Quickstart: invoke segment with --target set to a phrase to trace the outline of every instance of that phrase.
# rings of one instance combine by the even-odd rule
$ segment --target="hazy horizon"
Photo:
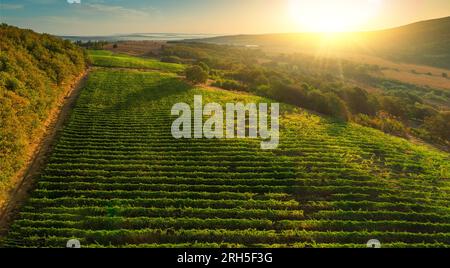
[[[41,0],[2,0],[0,7],[1,22],[24,28],[28,28],[36,31],[65,36],[98,36],[123,35],[141,33],[205,34],[218,35],[319,32],[350,32],[379,30],[401,26],[420,21],[450,16],[450,1],[442,0],[342,0],[338,1],[328,0],[246,0],[209,1],[201,0],[152,0],[148,1],[136,0]]]
[[[126,37],[136,35],[151,35],[149,34],[156,35],[184,35],[190,37],[198,36],[203,37],[231,36],[236,35],[268,35],[275,34],[273,35],[282,34],[304,34],[302,33],[320,34],[324,32],[304,31],[298,31],[296,32],[275,32],[253,33],[236,33],[232,34],[210,33],[200,33],[178,32],[137,32],[123,33],[101,34],[82,35],[74,34],[60,34],[57,36],[68,37],[103,37],[122,36]],[[406,24],[398,25],[390,27],[370,30],[363,31],[365,30],[358,31],[348,32],[337,32],[340,33],[356,33],[361,32],[380,31],[387,30],[422,22],[427,21],[442,19],[446,18],[450,16],[443,16],[445,17],[430,18],[430,19],[411,22]]]

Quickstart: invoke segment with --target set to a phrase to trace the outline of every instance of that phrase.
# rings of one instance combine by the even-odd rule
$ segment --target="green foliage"
[[[196,64],[201,67],[203,71],[204,71],[209,74],[210,73],[210,69],[208,65],[207,64],[203,62],[200,62]]]
[[[349,89],[347,89],[341,92],[343,98],[346,102],[350,110],[353,114],[360,114],[373,115],[375,112],[371,105],[369,103],[369,97],[368,93],[364,90],[360,88],[356,87]]]
[[[441,140],[445,142],[450,143],[450,112],[442,112],[432,116],[428,117],[425,121],[424,128],[429,131],[430,135],[434,138]]]
[[[188,67],[185,72],[186,74],[186,79],[191,82],[195,84],[204,83],[208,80],[208,72],[205,71],[201,66],[195,65],[194,66]]]
[[[182,73],[184,70],[184,66],[180,64],[162,62],[156,59],[148,58],[139,58],[121,54],[116,54],[112,52],[103,50],[89,50],[89,56],[93,64],[93,65],[103,67],[113,67],[128,68],[145,69],[158,70],[166,72]]]
[[[12,177],[21,167],[27,156],[29,144],[37,141],[43,132],[43,123],[47,119],[50,109],[54,108],[57,100],[75,77],[81,74],[85,67],[85,58],[82,49],[71,43],[49,35],[35,33],[29,30],[22,30],[2,23],[0,27],[1,40],[0,45],[0,171],[0,188],[3,192]]]
[[[379,129],[386,133],[402,137],[407,137],[407,133],[408,133],[407,129],[403,125],[403,124],[394,117],[387,113],[383,112],[379,112],[376,117],[370,117],[366,115],[362,114],[356,116],[354,120],[358,123],[362,125],[367,126],[374,128]]]
[[[83,42],[80,40],[78,41],[76,41],[75,44],[86,49],[93,50],[103,50],[104,46],[105,46],[109,43],[105,41],[94,41],[88,40],[87,42]]]
[[[237,82],[239,81],[228,79],[219,79],[212,83],[212,87],[213,86],[221,88],[228,90],[232,90],[245,91],[247,90],[247,87],[241,83]]]

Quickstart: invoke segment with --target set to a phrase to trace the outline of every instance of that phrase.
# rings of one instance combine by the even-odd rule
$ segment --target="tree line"
[[[0,31],[1,40],[0,45],[0,173],[0,191],[9,186],[10,179],[24,164],[31,143],[37,142],[44,132],[44,122],[48,118],[50,110],[56,105],[57,100],[74,78],[81,74],[86,66],[86,58],[83,50],[70,42],[45,34],[38,34],[30,30],[25,30],[4,24],[0,24]]]

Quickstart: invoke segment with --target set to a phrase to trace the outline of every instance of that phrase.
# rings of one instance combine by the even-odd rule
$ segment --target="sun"
[[[380,8],[382,0],[289,0],[289,4],[288,6],[291,19],[297,29],[310,32],[340,32],[355,31],[359,30],[359,27],[366,23],[377,14]]]

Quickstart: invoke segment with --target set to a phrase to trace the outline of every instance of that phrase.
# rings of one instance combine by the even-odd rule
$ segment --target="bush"
[[[199,66],[197,64],[186,69],[186,79],[191,82],[195,84],[204,83],[208,80],[208,73]]]
[[[438,139],[442,140],[446,142],[450,142],[450,112],[442,112],[435,115],[436,116],[427,117],[425,120],[424,124],[424,128],[430,132],[431,138]]]
[[[303,107],[305,107],[308,102],[307,98],[308,92],[308,91],[303,88],[299,87],[292,86],[290,85],[279,84],[272,87],[268,90],[268,97],[270,97],[283,102]]]
[[[215,81],[212,85],[213,86],[228,90],[233,90],[246,91],[247,89],[244,85],[235,80],[223,79],[224,80],[219,80]]]
[[[399,117],[405,118],[406,117],[406,113],[405,108],[407,106],[401,98],[390,96],[382,96],[384,97],[380,97],[380,102],[381,108],[382,110],[387,112],[392,115]]]
[[[332,93],[328,93],[325,95],[328,108],[327,114],[342,120],[347,121],[349,118],[350,114],[347,107],[344,102],[344,101],[339,98],[336,94]]]
[[[355,116],[354,121],[359,124],[370,127],[374,128],[379,129],[386,133],[402,137],[406,137],[408,132],[404,125],[399,121],[391,115],[385,112],[379,112],[376,116],[372,118],[368,115],[362,114]]]
[[[419,103],[415,103],[415,105],[411,107],[411,115],[414,119],[422,121],[426,118],[429,117],[431,117],[437,114],[438,112],[432,107],[428,105]]]
[[[374,115],[375,113],[375,109],[370,105],[369,100],[369,94],[363,89],[356,87],[355,88],[347,89],[344,90],[340,93],[342,98],[345,100],[350,110],[353,114],[358,114],[360,113],[368,115]]]

